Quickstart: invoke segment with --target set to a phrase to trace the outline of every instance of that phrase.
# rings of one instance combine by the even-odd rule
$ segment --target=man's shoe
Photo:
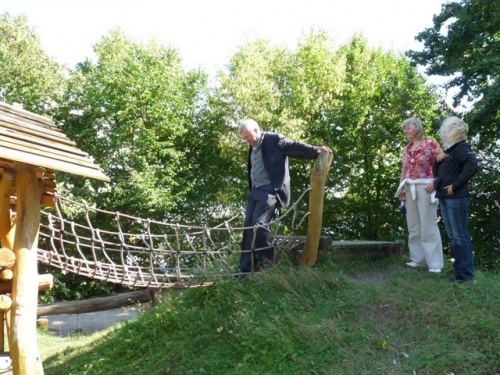
[[[268,259],[264,259],[260,261],[259,261],[256,268],[257,271],[266,271],[272,268],[275,264],[274,262]]]
[[[235,277],[236,278],[244,278],[248,277],[249,273],[247,273],[243,272],[238,269],[235,270],[231,272],[231,276]]]

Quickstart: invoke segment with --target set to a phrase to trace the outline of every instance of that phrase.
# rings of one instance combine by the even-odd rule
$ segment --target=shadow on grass
[[[45,374],[136,374],[352,374],[497,374],[500,354],[500,275],[490,272],[478,272],[475,282],[457,286],[450,284],[447,278],[424,271],[407,268],[401,260],[383,259],[379,260],[327,262],[311,267],[293,267],[285,263],[263,274],[255,274],[246,279],[219,280],[211,287],[169,292],[159,306],[144,313],[138,320],[124,323],[97,336],[87,337],[50,353],[44,358]],[[49,337],[46,345],[53,345],[62,338]]]

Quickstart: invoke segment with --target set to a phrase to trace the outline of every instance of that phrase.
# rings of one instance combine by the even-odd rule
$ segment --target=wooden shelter
[[[50,206],[54,203],[49,193],[56,191],[55,170],[101,180],[109,181],[108,177],[93,163],[88,154],[77,148],[74,142],[68,139],[51,119],[0,102],[0,239],[1,243],[0,258],[0,283],[4,282],[10,283],[11,289],[0,295],[0,314],[5,321],[14,375],[36,375],[43,374],[43,368],[37,345],[36,325],[39,281],[37,266],[37,253],[41,206]],[[3,329],[0,329],[0,350],[3,350]]]

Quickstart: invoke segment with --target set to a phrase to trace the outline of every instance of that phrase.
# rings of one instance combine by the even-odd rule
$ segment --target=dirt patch
[[[355,274],[350,276],[350,279],[355,282],[362,284],[380,284],[385,283],[386,279],[385,275],[380,272],[369,270],[371,271],[360,271]]]

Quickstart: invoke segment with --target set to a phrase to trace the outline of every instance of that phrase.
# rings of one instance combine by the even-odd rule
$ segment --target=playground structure
[[[55,170],[101,180],[109,181],[97,165],[56,127],[52,120],[0,102],[0,239],[2,247],[0,254],[0,308],[0,315],[6,328],[14,375],[43,375],[43,368],[37,345],[36,326],[38,289],[51,288],[51,275],[38,275],[37,261],[80,275],[139,288],[153,288],[202,285],[212,282],[215,277],[232,275],[240,255],[239,236],[245,228],[233,226],[233,218],[211,228],[159,222],[96,209],[57,195]],[[294,204],[270,225],[279,228],[279,221],[289,218],[289,233],[275,236],[274,247],[277,253],[296,249],[299,244],[304,247],[296,259],[300,264],[311,265],[315,263],[320,239],[324,189],[327,172],[333,155],[324,153],[318,157],[311,175],[311,188],[300,195],[299,202],[310,190],[308,211],[300,212],[299,205]],[[65,216],[65,207],[79,205],[80,221],[70,221]],[[93,219],[102,215],[114,218],[103,222],[115,224],[113,228],[101,229],[94,226]],[[308,233],[306,239],[297,239],[295,232],[308,218]],[[0,342],[3,351],[3,329]]]
[[[175,224],[150,220],[95,208],[54,194],[54,210],[42,212],[39,236],[38,262],[78,275],[135,288],[144,288],[157,289],[168,287],[187,287],[204,285],[219,277],[233,276],[241,253],[240,245],[242,232],[245,228],[234,225],[243,221],[239,214],[213,227]],[[278,259],[300,244],[301,239],[294,235],[303,224],[310,212],[301,212],[298,208],[298,204],[308,191],[307,189],[295,204],[271,223],[271,228],[278,228],[280,223],[286,219],[290,229],[288,235],[278,235],[274,237],[273,246]],[[66,210],[77,212],[78,220],[70,220],[63,215]],[[107,223],[108,229],[97,228],[94,222]],[[259,249],[245,251],[259,251]]]
[[[49,119],[4,103],[0,103],[0,237],[5,262],[0,263],[2,288],[0,312],[3,328],[5,323],[13,371],[14,375],[36,375],[43,374],[43,368],[37,344],[36,323],[39,282],[37,263],[37,254],[41,206],[51,205],[51,199],[47,199],[48,194],[56,192],[55,170],[110,181],[89,158],[87,154],[78,149]],[[0,334],[3,353],[4,350],[4,329],[0,329]]]

